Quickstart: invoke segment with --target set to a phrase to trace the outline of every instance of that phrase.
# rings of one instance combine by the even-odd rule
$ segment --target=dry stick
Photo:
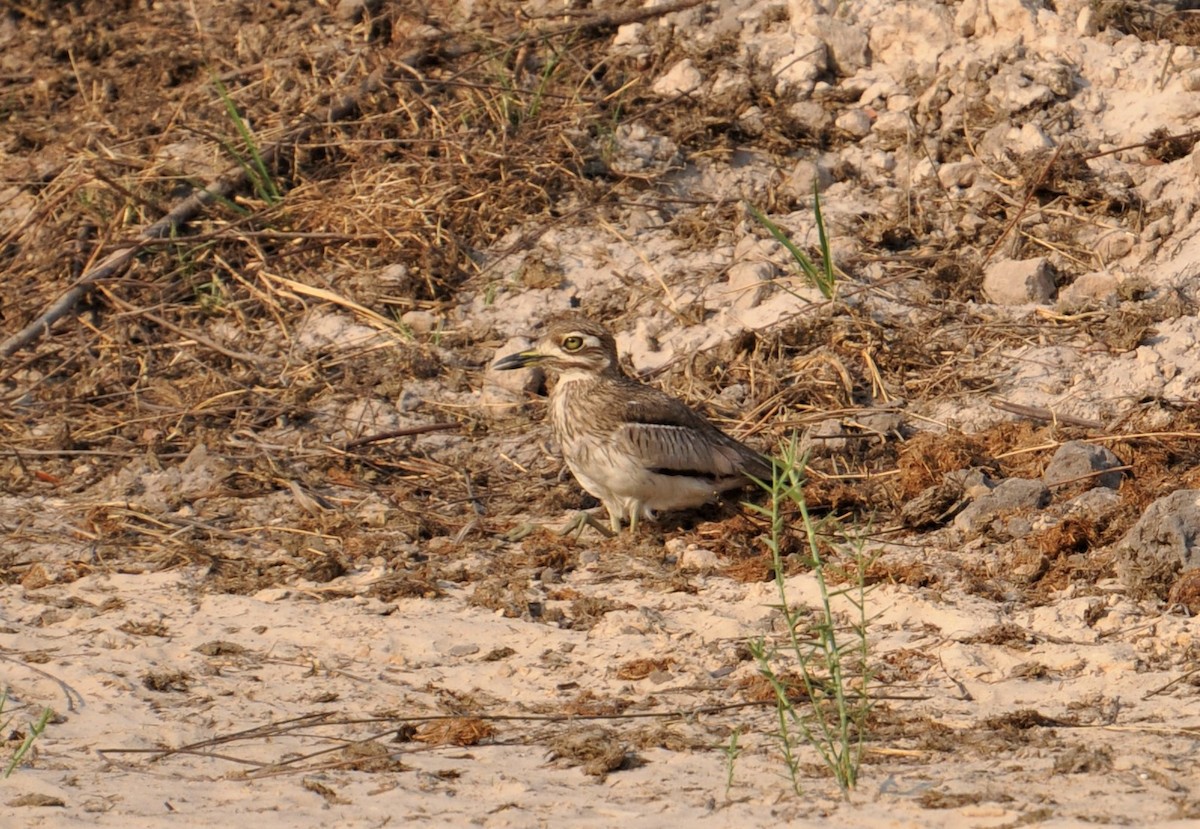
[[[980,267],[985,266],[1004,242],[1012,230],[1025,214],[1028,206],[1033,199],[1037,189],[1042,183],[1063,151],[1065,145],[1059,145],[1054,154],[1046,164],[1039,175],[1028,188],[1025,198],[1016,214],[1010,221],[991,248],[984,257]]]
[[[36,666],[10,656],[0,653],[0,659],[21,666],[50,680],[58,685],[66,697],[67,711],[76,712],[85,706],[84,697],[68,683],[54,675]]]
[[[146,310],[131,309],[131,313],[141,316],[160,326],[210,349],[226,356],[233,360],[247,363],[258,368],[263,368],[265,360],[257,355],[225,348],[218,343],[196,332],[185,329],[173,323]]]
[[[0,359],[5,359],[49,331],[51,325],[71,312],[97,281],[112,278],[126,268],[147,242],[177,233],[181,227],[196,216],[209,204],[226,199],[247,184],[249,172],[240,165],[235,165],[201,190],[196,191],[173,208],[167,215],[147,227],[129,244],[115,250],[97,265],[86,272],[62,295],[26,327],[0,344]],[[314,130],[326,123],[344,120],[357,111],[359,96],[376,86],[375,78],[367,78],[360,86],[358,95],[345,95],[329,109],[323,121],[314,120],[288,131],[283,138],[264,148],[261,155],[264,164],[269,165],[288,146],[304,139]]]
[[[999,398],[992,398],[989,402],[992,407],[1020,416],[1036,420],[1042,420],[1060,424],[1093,429],[1103,429],[1106,424],[1093,420],[1059,413],[1047,408],[1029,406],[1015,403]]]
[[[1091,154],[1082,157],[1085,161],[1134,149],[1153,146],[1173,140],[1185,140],[1200,139],[1200,129],[1176,135],[1169,135],[1132,144],[1114,148],[1110,150]]]
[[[346,443],[342,448],[346,451],[366,445],[402,437],[418,435],[433,432],[454,430],[463,428],[461,423],[432,423],[419,425],[357,438]]]

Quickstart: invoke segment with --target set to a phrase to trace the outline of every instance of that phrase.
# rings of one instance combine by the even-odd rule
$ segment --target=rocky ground
[[[842,826],[1190,825],[1200,813],[1196,734],[1200,516],[1199,163],[1200,13],[1174,5],[1037,0],[603,3],[194,3],[5,4],[0,21],[0,684],[7,686],[0,760],[11,759],[44,708],[50,723],[0,788],[0,815],[28,826],[225,826],[248,817],[282,827],[415,825]],[[611,538],[555,532],[588,498],[563,469],[543,418],[546,377],[489,371],[493,359],[522,347],[548,317],[572,309],[611,326],[631,373],[690,402],[730,432],[768,452],[794,436],[810,454],[806,502],[821,522],[835,590],[866,560],[870,710],[859,786],[846,800],[809,749],[798,757],[800,796],[780,755],[775,707],[748,645],[786,641],[765,520],[736,499]],[[821,601],[797,515],[790,516],[781,574],[790,604],[805,614]],[[780,238],[819,259],[823,226],[837,279],[829,297],[803,276]],[[832,609],[848,625],[854,608],[843,595]]]

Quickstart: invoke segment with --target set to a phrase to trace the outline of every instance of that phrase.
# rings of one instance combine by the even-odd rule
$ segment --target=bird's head
[[[546,332],[531,349],[504,357],[492,366],[499,370],[508,370],[537,365],[559,372],[581,372],[595,374],[621,373],[618,361],[616,344],[612,335],[602,326],[588,319],[576,315],[552,322]]]

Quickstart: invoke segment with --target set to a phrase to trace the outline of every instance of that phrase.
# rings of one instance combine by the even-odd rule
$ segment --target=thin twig
[[[1036,407],[1019,404],[997,398],[993,398],[989,401],[992,407],[1026,418],[1046,421],[1059,424],[1094,429],[1104,429],[1104,424],[1094,420],[1063,414],[1048,408]]]
[[[434,423],[419,425],[357,438],[344,444],[343,450],[348,451],[362,446],[397,438],[441,431],[447,431],[461,429],[463,424],[457,423]]]
[[[995,242],[985,255],[980,265],[980,269],[984,267],[1004,242],[1013,228],[1023,217],[1029,204],[1033,199],[1038,188],[1045,179],[1063,151],[1066,145],[1059,146],[1043,168],[1038,176],[1028,187],[1024,200],[1016,213],[1003,230]]]

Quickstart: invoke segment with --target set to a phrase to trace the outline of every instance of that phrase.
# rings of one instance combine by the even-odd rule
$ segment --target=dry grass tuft
[[[496,732],[495,726],[490,722],[475,717],[463,717],[432,721],[417,729],[412,739],[434,746],[450,745],[463,746],[475,745],[494,739]]]

